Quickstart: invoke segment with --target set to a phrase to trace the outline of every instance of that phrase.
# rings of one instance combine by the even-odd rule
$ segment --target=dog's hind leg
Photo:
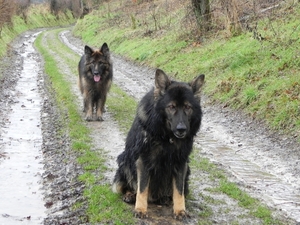
[[[134,192],[128,191],[123,195],[123,201],[130,204],[134,204],[136,201],[136,194],[132,193]]]
[[[148,200],[149,180],[149,176],[145,168],[141,159],[142,158],[139,158],[136,163],[137,169],[137,190],[135,208],[135,216],[140,218],[144,218],[148,216],[147,213]]]
[[[83,101],[83,107],[82,112],[86,112],[86,108],[87,108],[86,104],[86,100],[84,98]]]

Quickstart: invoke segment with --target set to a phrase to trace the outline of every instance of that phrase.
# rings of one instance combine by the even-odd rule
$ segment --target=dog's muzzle
[[[187,132],[187,128],[185,124],[182,122],[181,122],[176,126],[176,130],[172,132],[174,133],[174,135],[178,138],[183,138],[185,137]]]
[[[95,82],[99,82],[101,79],[101,77],[99,73],[98,72],[94,72],[93,74],[94,76],[94,80]]]

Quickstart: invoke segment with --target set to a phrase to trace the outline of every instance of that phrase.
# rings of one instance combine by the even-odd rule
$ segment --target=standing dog
[[[110,88],[112,82],[113,74],[112,64],[110,59],[110,55],[108,46],[105,42],[99,50],[94,50],[88,46],[85,46],[84,50],[84,54],[81,58],[78,66],[79,76],[79,87],[84,99],[83,102],[84,108],[84,112],[86,112],[86,116],[85,119],[90,122],[93,118],[93,111],[95,106],[96,112],[96,120],[103,121],[102,114],[104,110],[107,94]]]
[[[172,81],[162,70],[157,69],[155,77],[155,87],[143,97],[138,106],[136,116],[132,126],[127,136],[125,150],[117,157],[118,167],[114,178],[113,187],[113,191],[124,194],[123,200],[128,203],[135,203],[135,216],[142,218],[147,216],[147,210],[148,202],[164,203],[165,199],[173,199],[173,211],[177,220],[187,216],[185,206],[185,197],[188,192],[188,178],[190,173],[189,164],[189,156],[192,150],[194,137],[200,127],[202,115],[200,103],[200,96],[201,88],[204,82],[204,75],[200,75],[189,83]]]

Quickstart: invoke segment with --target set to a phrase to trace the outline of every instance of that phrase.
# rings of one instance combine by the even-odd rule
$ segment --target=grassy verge
[[[258,21],[257,32],[261,34],[263,39],[254,39],[252,32],[246,32],[238,36],[227,37],[219,30],[215,32],[219,35],[211,34],[203,37],[200,42],[195,42],[195,38],[187,37],[185,25],[182,21],[185,19],[184,7],[177,7],[175,11],[165,13],[171,18],[159,18],[153,19],[153,10],[138,12],[144,7],[132,4],[130,9],[116,1],[105,4],[98,10],[78,21],[74,30],[74,34],[83,38],[85,42],[97,46],[99,41],[108,43],[112,51],[136,61],[147,64],[153,67],[159,67],[178,79],[186,81],[190,80],[199,73],[206,73],[206,82],[205,93],[214,100],[234,109],[242,109],[253,118],[265,121],[267,125],[273,129],[293,136],[300,137],[300,111],[299,107],[300,95],[300,28],[299,23],[300,3],[291,7],[281,8],[273,12],[273,15]],[[163,10],[163,3],[159,1],[157,10]],[[161,29],[153,28],[159,23]]]
[[[71,12],[61,13],[57,17],[50,13],[49,5],[44,4],[37,5],[31,5],[26,14],[26,21],[20,15],[16,15],[13,17],[12,24],[8,24],[1,28],[0,43],[0,58],[6,53],[9,43],[15,39],[21,33],[31,29],[57,26],[68,25],[75,22],[75,18],[72,16]]]
[[[268,224],[272,225],[279,224],[284,224],[283,222],[277,219],[272,216],[272,211],[266,206],[256,199],[252,197],[244,191],[239,188],[237,184],[229,181],[226,176],[225,173],[207,159],[199,156],[199,154],[193,154],[191,162],[191,168],[196,168],[197,170],[208,174],[209,179],[210,179],[216,183],[215,188],[205,190],[211,193],[224,193],[229,197],[237,201],[239,206],[249,210],[249,214],[257,218],[261,219],[262,224]],[[208,206],[211,204],[223,204],[215,201],[216,200],[206,196],[203,196],[205,203],[206,201],[207,206],[203,208],[202,212],[200,213],[200,217],[207,219],[212,215],[211,208]],[[194,148],[194,153],[200,150],[195,149]]]
[[[86,188],[84,194],[87,200],[88,207],[87,216],[91,223],[109,223],[112,221],[116,224],[133,224],[134,220],[131,214],[127,212],[130,210],[128,206],[122,202],[120,196],[111,192],[109,185],[103,183],[103,173],[107,168],[102,165],[105,159],[101,154],[101,149],[95,151],[90,140],[90,131],[85,125],[76,106],[74,96],[71,91],[70,83],[64,79],[64,75],[61,71],[57,63],[49,51],[53,51],[65,59],[64,63],[70,68],[74,68],[73,73],[76,78],[76,66],[78,62],[78,56],[60,42],[58,38],[58,34],[62,29],[52,31],[48,31],[55,33],[55,37],[50,40],[46,48],[42,43],[43,34],[40,35],[36,41],[36,46],[43,55],[45,62],[45,70],[52,82],[53,88],[56,93],[57,103],[63,111],[67,112],[66,128],[70,136],[72,143],[72,148],[78,155],[78,162],[84,169],[84,174],[80,175],[78,179],[86,184]],[[206,159],[200,158],[199,154],[193,154],[191,163],[191,167],[201,171],[207,172],[212,180],[216,181],[216,187],[211,192],[225,193],[230,197],[238,201],[240,206],[248,209],[253,216],[261,219],[264,224],[279,224],[281,223],[273,218],[270,210],[244,192],[239,189],[237,185],[228,181],[224,173]],[[113,86],[108,99],[107,104],[109,108],[125,133],[130,128],[136,108],[137,102],[116,86]],[[202,219],[200,224],[210,224],[213,211],[208,205],[212,202],[219,205],[210,198],[204,198],[203,208],[198,216]],[[79,207],[83,203],[78,203],[72,207]],[[199,152],[196,148],[193,152]]]

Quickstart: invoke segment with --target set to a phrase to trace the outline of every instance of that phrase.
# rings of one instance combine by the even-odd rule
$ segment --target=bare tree
[[[57,16],[59,15],[59,12],[65,13],[68,10],[70,10],[74,17],[78,17],[82,14],[82,10],[81,6],[82,4],[82,0],[47,0],[51,3],[50,4],[51,13]]]
[[[15,12],[16,5],[13,1],[13,5],[12,2],[9,0],[0,0],[0,35],[1,37],[1,32],[4,25],[6,24],[10,24],[13,16]]]
[[[226,20],[227,28],[233,35],[235,35],[240,34],[241,30],[241,25],[239,21],[239,13],[237,4],[237,0],[221,0],[221,2],[222,8],[226,11],[223,13],[225,13],[227,21]]]
[[[192,4],[193,8],[197,21],[199,28],[206,31],[210,29],[211,27],[211,17],[210,4],[209,0],[192,0]]]

